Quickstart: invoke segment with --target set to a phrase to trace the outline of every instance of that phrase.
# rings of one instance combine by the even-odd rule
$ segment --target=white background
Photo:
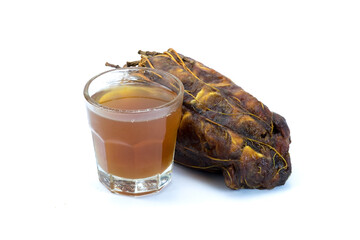
[[[360,57],[360,3],[356,1],[184,1],[0,1],[0,89],[1,93],[0,142],[1,171],[0,176],[0,239],[84,239],[88,238],[117,239],[153,238],[164,239],[262,239],[359,239],[360,131],[359,103]],[[95,75],[109,69],[103,65],[107,61],[120,65],[139,58],[137,50],[165,51],[170,47],[221,72],[263,102],[272,110],[284,116],[289,124],[292,141],[290,149],[293,172],[285,185],[271,190],[228,190],[221,176],[207,174],[175,165],[172,183],[158,194],[139,198],[111,194],[98,182],[91,139],[82,92],[85,82]]]

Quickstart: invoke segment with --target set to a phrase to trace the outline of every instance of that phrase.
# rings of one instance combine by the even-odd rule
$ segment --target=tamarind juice
[[[90,124],[92,127],[92,132],[97,161],[101,168],[112,175],[130,179],[146,178],[161,173],[167,169],[173,161],[173,157],[176,139],[177,130],[181,113],[181,109],[179,108],[174,111],[160,116],[155,111],[145,118],[134,115],[132,119],[111,118],[106,116],[102,116],[89,110]],[[161,106],[175,98],[175,94],[163,88],[151,86],[142,86],[131,85],[127,86],[115,87],[102,92],[96,93],[92,98],[96,100],[101,105],[112,109],[131,110],[142,110]]]

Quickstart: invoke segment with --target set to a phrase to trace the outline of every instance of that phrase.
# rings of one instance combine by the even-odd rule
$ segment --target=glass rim
[[[184,87],[182,82],[175,76],[169,73],[162,70],[152,68],[144,67],[127,67],[125,68],[117,68],[106,71],[99,74],[95,76],[88,80],[84,87],[83,94],[87,102],[93,106],[97,108],[111,112],[118,113],[125,113],[129,114],[144,113],[152,111],[160,110],[172,105],[178,101],[183,96],[184,92]],[[152,71],[161,75],[165,75],[166,76],[174,79],[178,83],[179,87],[179,91],[174,99],[159,106],[142,109],[118,109],[105,106],[97,102],[90,96],[88,91],[91,83],[99,77],[110,72],[118,71],[125,72],[129,70],[145,70]]]

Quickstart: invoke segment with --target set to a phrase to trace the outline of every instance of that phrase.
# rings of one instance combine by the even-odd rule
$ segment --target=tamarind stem
[[[122,68],[118,65],[117,65],[106,62],[105,65],[106,66],[112,67],[115,68]]]
[[[140,61],[131,61],[133,62],[128,62],[122,67],[129,67],[138,66],[138,65]],[[119,65],[117,65],[106,62],[105,65],[106,66],[112,67],[115,68],[123,68]]]
[[[154,51],[144,51],[140,50],[139,49],[138,54],[148,56],[154,56],[162,54],[162,53]]]
[[[138,66],[138,63],[139,65],[140,61],[133,61],[129,62],[129,61],[125,63],[127,64],[123,67],[127,67]]]

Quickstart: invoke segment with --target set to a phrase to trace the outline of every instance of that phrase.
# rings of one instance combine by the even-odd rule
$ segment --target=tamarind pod
[[[185,166],[210,171],[222,172],[227,186],[232,189],[249,188],[270,189],[285,183],[291,173],[291,167],[289,150],[290,138],[290,131],[284,118],[277,114],[272,112],[258,100],[233,83],[230,79],[194,60],[177,53],[170,49],[163,53],[138,51],[142,56],[137,66],[149,67],[163,70],[175,75],[183,82],[185,90],[183,106],[183,113],[179,128],[175,156],[175,161]]]

